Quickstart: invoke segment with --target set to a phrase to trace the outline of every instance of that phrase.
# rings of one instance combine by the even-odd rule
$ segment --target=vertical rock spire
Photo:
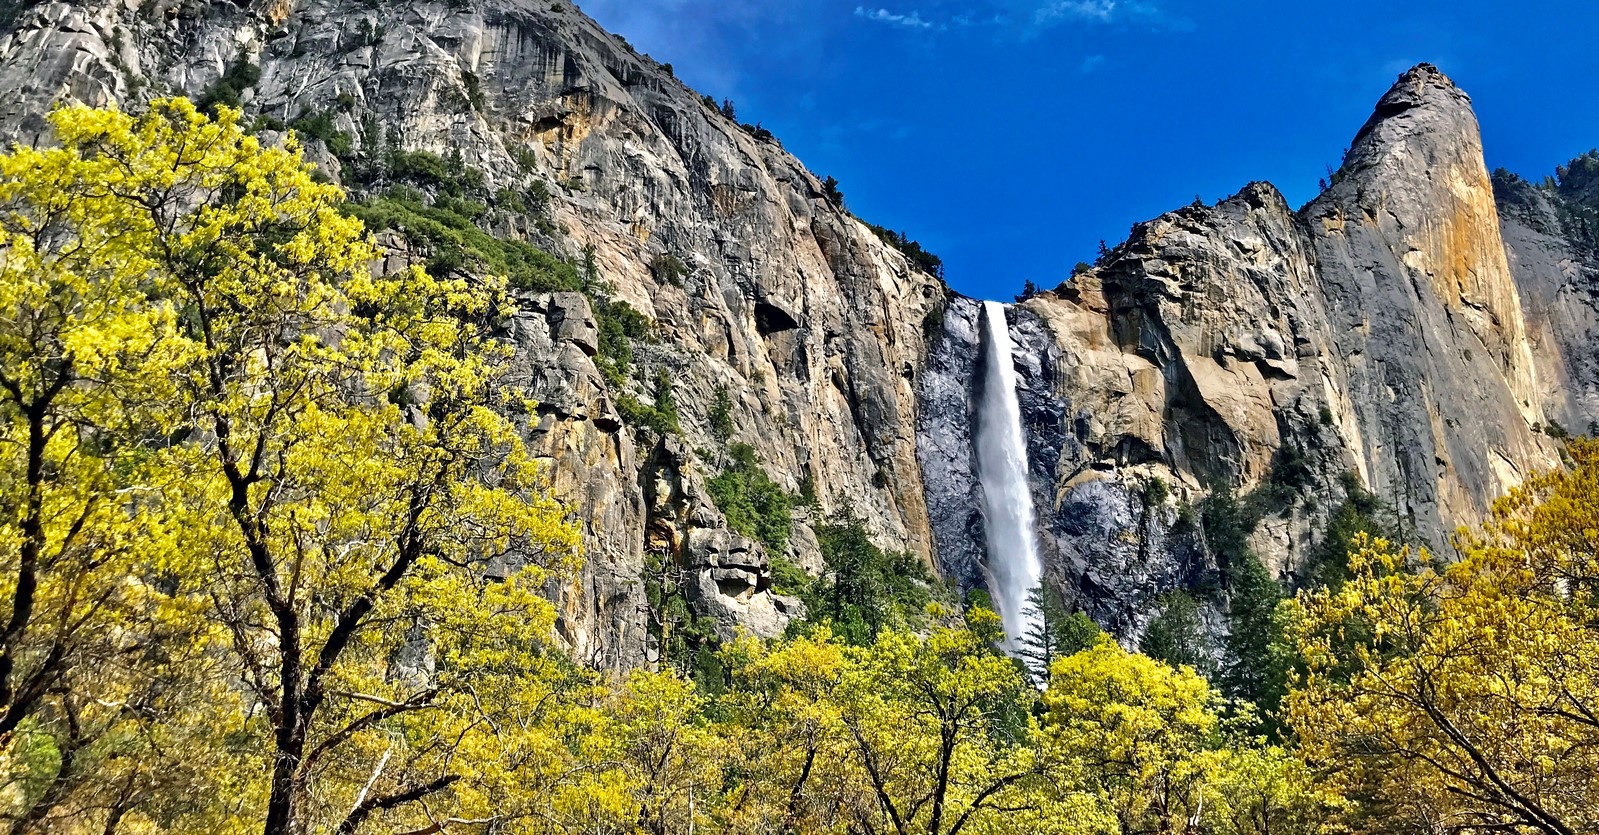
[[[1494,358],[1522,413],[1529,422],[1539,422],[1536,373],[1524,324],[1520,299],[1507,262],[1491,181],[1485,164],[1480,129],[1469,97],[1434,65],[1422,63],[1402,75],[1378,103],[1373,114],[1354,139],[1335,184],[1317,203],[1314,213],[1326,219],[1353,220],[1375,228],[1384,243],[1416,282],[1425,281],[1447,308],[1452,322],[1463,322]]]
[[[1332,186],[1304,211],[1329,306],[1335,347],[1348,364],[1350,396],[1361,416],[1363,456],[1370,484],[1415,521],[1424,538],[1439,545],[1454,521],[1479,517],[1494,497],[1521,481],[1528,465],[1548,458],[1530,429],[1543,421],[1536,371],[1518,291],[1509,269],[1490,178],[1484,162],[1480,130],[1468,96],[1433,65],[1422,64],[1401,75],[1357,134]]]

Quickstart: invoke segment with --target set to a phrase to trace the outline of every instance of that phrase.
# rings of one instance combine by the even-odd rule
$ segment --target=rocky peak
[[[1357,133],[1327,195],[1336,204],[1358,203],[1362,208],[1375,211],[1405,211],[1394,219],[1412,227],[1421,218],[1409,216],[1408,212],[1442,208],[1466,200],[1491,197],[1478,122],[1472,109],[1470,97],[1432,64],[1420,64],[1400,76],[1376,106],[1372,115]],[[1397,207],[1384,202],[1382,198],[1396,195],[1413,199]],[[1448,204],[1423,205],[1425,200],[1436,197],[1447,198]]]
[[[1353,203],[1371,212],[1395,212],[1394,219],[1408,227],[1420,226],[1412,212],[1458,207],[1459,202],[1491,198],[1479,127],[1468,96],[1432,64],[1420,64],[1400,76],[1376,106],[1372,115],[1357,133],[1327,194],[1316,202],[1351,207]],[[1407,198],[1397,207],[1384,198]],[[1426,205],[1431,198],[1443,198],[1446,203]]]
[[[1512,393],[1516,407],[1528,423],[1539,423],[1538,384],[1519,299],[1502,241],[1494,189],[1485,164],[1480,131],[1469,97],[1432,64],[1421,64],[1400,76],[1359,132],[1330,188],[1306,209],[1315,233],[1337,240],[1368,235],[1403,267],[1395,277],[1407,277],[1414,288],[1408,294],[1424,305],[1434,296],[1443,306],[1448,327],[1465,326],[1491,357]]]
[[[1361,148],[1365,140],[1385,126],[1396,124],[1393,120],[1412,111],[1418,110],[1451,120],[1465,117],[1475,124],[1470,97],[1439,69],[1430,63],[1421,63],[1402,74],[1376,105],[1373,115],[1357,134],[1350,150]]]

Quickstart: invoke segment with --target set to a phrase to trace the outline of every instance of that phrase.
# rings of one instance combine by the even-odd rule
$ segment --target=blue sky
[[[1265,0],[577,0],[583,10],[660,61],[701,92],[736,101],[741,121],[762,123],[815,172],[839,178],[851,210],[866,220],[906,231],[944,259],[954,288],[979,297],[1008,298],[1028,279],[1052,288],[1080,261],[1092,261],[1099,241],[1120,242],[1131,225],[1200,198],[1212,203],[1255,179],[1274,182],[1296,207],[1308,200],[1395,76],[1418,61],[1433,61],[1472,95],[1483,128],[1488,162],[1536,179],[1599,142],[1599,5],[1587,0],[1303,3]]]

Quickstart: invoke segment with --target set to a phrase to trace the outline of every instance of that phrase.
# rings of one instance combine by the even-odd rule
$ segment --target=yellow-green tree
[[[1036,727],[1029,710],[1038,698],[1019,665],[993,649],[999,637],[997,615],[977,608],[964,620],[932,607],[933,627],[925,634],[886,628],[868,646],[847,646],[823,627],[810,634],[772,645],[744,639],[723,652],[733,683],[716,708],[725,719],[722,734],[738,752],[727,761],[737,767],[714,821],[728,832],[879,832],[940,834],[1006,831],[1006,826],[1055,822],[1050,813],[1059,811],[1034,747]]]
[[[561,508],[542,493],[538,471],[505,414],[527,407],[496,387],[503,350],[492,331],[511,310],[502,281],[371,270],[377,254],[357,222],[341,214],[342,191],[316,182],[294,146],[263,148],[225,107],[212,122],[183,100],[163,100],[141,115],[77,108],[52,115],[58,148],[17,150],[3,159],[5,303],[20,311],[1,331],[7,433],[4,547],[13,606],[0,642],[0,731],[16,731],[70,666],[108,652],[147,648],[139,619],[158,619],[164,600],[186,611],[172,618],[208,660],[223,652],[246,711],[239,734],[259,741],[268,776],[240,793],[262,797],[264,808],[239,807],[242,818],[259,813],[268,834],[517,822],[530,786],[557,787],[568,772],[568,747],[550,741],[568,693],[587,685],[550,645],[554,609],[532,590],[576,559],[576,534]],[[88,669],[72,686],[81,693],[116,692],[115,677]]]
[[[114,825],[137,808],[166,821],[180,814],[203,816],[214,792],[196,791],[233,760],[197,743],[238,727],[239,699],[212,684],[218,665],[212,652],[220,635],[196,601],[171,594],[166,569],[173,535],[160,517],[150,456],[165,440],[176,390],[172,374],[197,356],[179,334],[180,310],[162,291],[147,226],[138,212],[112,195],[123,177],[114,159],[84,149],[18,150],[0,156],[0,599],[5,600],[0,637],[0,757],[6,786],[3,814],[17,831]]]
[[[1092,648],[1053,663],[1050,684],[1045,694],[1044,749],[1062,791],[1092,799],[1092,807],[1111,822],[1118,833],[1225,833],[1229,835],[1309,835],[1326,831],[1330,813],[1342,807],[1339,797],[1318,787],[1302,764],[1286,751],[1241,733],[1254,719],[1241,705],[1228,705],[1218,692],[1189,667],[1176,668],[1142,655],[1127,652],[1106,637]]]
[[[849,662],[834,693],[848,748],[877,801],[877,809],[856,824],[871,831],[955,835],[994,816],[1017,813],[1039,805],[1033,790],[1042,773],[1030,740],[1035,726],[1028,707],[1037,699],[1020,666],[993,649],[1000,636],[997,616],[985,609],[972,609],[965,622],[945,616],[924,636],[893,630],[883,631],[871,645],[849,649]]]
[[[733,683],[718,705],[726,719],[724,735],[738,744],[741,778],[731,791],[724,817],[733,831],[765,831],[784,833],[840,831],[856,820],[875,818],[880,804],[859,764],[859,754],[843,722],[843,708],[835,697],[851,664],[848,648],[823,627],[788,641],[768,643],[746,638],[723,651]]]
[[[1107,638],[1085,651],[1054,662],[1044,701],[1047,710],[1045,729],[1053,755],[1068,779],[1081,785],[1112,814],[1122,832],[1191,832],[1198,825],[1222,730],[1219,695],[1190,668],[1175,668],[1141,655],[1129,653]]]
[[[1491,519],[1477,532],[1463,532],[1456,540],[1460,560],[1443,569],[1430,568],[1425,554],[1413,555],[1382,540],[1362,538],[1350,559],[1351,578],[1340,589],[1302,596],[1298,639],[1310,671],[1290,700],[1289,717],[1307,758],[1324,766],[1363,807],[1362,822],[1374,830],[1538,832],[1567,835],[1599,829],[1599,635],[1595,592],[1599,587],[1599,443],[1581,440],[1571,447],[1571,468],[1533,477],[1495,506]]]

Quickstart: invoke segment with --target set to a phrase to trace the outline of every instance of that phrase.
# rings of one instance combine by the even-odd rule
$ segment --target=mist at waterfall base
[[[985,360],[977,418],[976,458],[987,538],[987,577],[989,589],[1002,620],[1006,635],[1005,649],[1014,655],[1040,615],[1028,603],[1029,592],[1040,584],[1042,569],[1036,537],[1035,518],[1029,481],[1027,453],[1016,390],[1017,380],[1012,358],[1013,348],[1003,303],[989,301],[984,303],[985,320],[983,352]]]

